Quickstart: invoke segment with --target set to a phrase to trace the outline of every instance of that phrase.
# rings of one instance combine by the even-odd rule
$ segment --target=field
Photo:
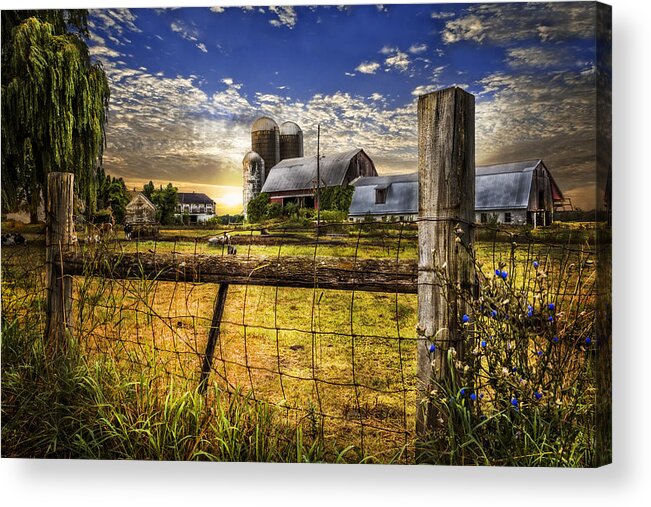
[[[206,418],[209,430],[193,431],[192,446],[181,445],[174,453],[148,445],[124,451],[126,457],[164,459],[247,459],[282,461],[413,462],[415,458],[416,362],[417,297],[407,294],[230,285],[210,378],[213,387],[205,399],[196,395],[217,289],[217,285],[131,280],[115,280],[90,276],[74,278],[75,343],[71,347],[90,371],[107,371],[94,380],[101,386],[115,374],[113,398],[103,400],[113,411],[95,431],[103,434],[122,420],[123,442],[134,438],[125,421],[135,428],[154,417],[151,408],[160,406],[165,419],[169,416],[167,405],[191,397],[187,413],[232,415],[233,408],[250,418],[244,447],[254,445],[254,452],[229,453],[208,439],[226,440]],[[544,271],[548,298],[533,304],[542,307],[552,300],[560,310],[558,335],[577,333],[574,321],[594,314],[595,274],[593,227],[575,224],[560,231],[564,244],[554,244],[540,231],[538,238],[518,231],[479,231],[475,247],[478,265],[489,282],[495,284],[494,269],[509,270],[508,285],[528,301],[537,301],[535,261]],[[20,436],[24,422],[17,406],[22,393],[11,388],[25,381],[26,365],[10,363],[21,360],[21,337],[33,339],[41,328],[43,307],[43,245],[33,241],[28,247],[2,249],[3,337],[3,354],[3,400],[3,449],[8,435]],[[325,257],[414,259],[418,256],[414,226],[361,224],[326,228],[315,243],[313,231],[272,229],[264,241],[251,240],[259,231],[231,230],[238,257],[264,257],[303,256],[316,262]],[[163,230],[157,241],[126,242],[114,238],[100,244],[82,244],[78,247],[98,255],[107,251],[227,255],[222,249],[208,246],[206,237],[222,231],[186,230]],[[2,455],[65,455],[82,451],[41,448],[19,439]],[[509,335],[512,325],[481,320],[477,315],[477,328]],[[266,431],[278,452],[261,452],[255,432]],[[577,357],[564,363],[569,379],[578,367],[585,374],[583,349]],[[494,407],[500,387],[495,384],[484,391]],[[581,445],[588,446],[594,437],[593,429],[580,435]],[[477,370],[476,383],[491,360],[488,354]],[[112,456],[110,449],[94,444],[99,456]],[[565,464],[584,464],[590,457],[584,454]],[[430,457],[433,462],[456,459],[443,449],[444,460]],[[537,331],[530,344],[538,343],[545,333]],[[593,409],[584,407],[583,417],[593,418]],[[576,336],[583,341],[592,330],[583,330]],[[463,411],[472,407],[464,403],[454,408]],[[54,432],[62,442],[72,437]],[[567,345],[568,357],[573,357],[573,345]],[[125,413],[118,416],[120,403]]]

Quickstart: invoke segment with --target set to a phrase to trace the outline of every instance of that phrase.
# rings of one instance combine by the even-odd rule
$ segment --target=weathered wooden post
[[[50,351],[54,354],[64,350],[67,339],[66,335],[72,327],[72,276],[64,275],[63,262],[63,257],[72,247],[72,240],[74,233],[73,211],[74,177],[73,173],[53,172],[48,174],[46,225],[46,273],[47,295],[47,317],[45,333],[46,342]]]
[[[420,97],[418,104],[419,140],[419,220],[418,225],[419,247],[418,279],[418,389],[416,428],[418,436],[424,436],[437,427],[439,416],[429,399],[437,384],[450,376],[446,357],[448,350],[453,347],[460,358],[464,353],[461,317],[465,307],[459,296],[459,289],[467,289],[474,286],[474,276],[469,256],[455,238],[459,237],[465,245],[473,241],[475,181],[474,122],[474,96],[456,87],[434,92]],[[430,353],[430,345],[435,345],[436,349]]]
[[[203,395],[206,391],[213,360],[215,347],[219,338],[221,321],[223,314],[229,286],[229,283],[221,283],[215,301],[213,315],[205,354],[203,359],[201,377],[200,376],[199,390]]]

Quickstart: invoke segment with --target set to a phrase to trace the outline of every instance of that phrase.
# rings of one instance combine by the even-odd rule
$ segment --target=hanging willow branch
[[[74,172],[77,193],[90,208],[94,209],[97,187],[95,172],[101,161],[105,140],[105,129],[108,117],[109,84],[101,65],[92,63],[84,40],[76,33],[61,32],[54,24],[32,17],[23,21],[14,28],[9,42],[3,46],[2,121],[2,180],[3,206],[7,208],[23,200],[27,201],[33,218],[46,186],[47,174],[52,171]]]

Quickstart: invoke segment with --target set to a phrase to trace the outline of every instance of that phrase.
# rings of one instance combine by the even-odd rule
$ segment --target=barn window
[[[385,187],[377,187],[376,190],[376,195],[375,204],[385,204],[386,202],[387,188]]]
[[[512,221],[512,216],[510,212],[505,212],[504,217],[504,222],[507,223],[511,223]]]
[[[480,218],[480,220],[482,224],[486,224],[488,222],[488,218],[487,213],[481,213]]]

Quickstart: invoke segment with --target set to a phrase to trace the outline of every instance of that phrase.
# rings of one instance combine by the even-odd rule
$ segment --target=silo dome
[[[291,158],[303,157],[303,134],[299,125],[291,121],[285,121],[280,128],[280,160]]]
[[[265,164],[263,159],[256,151],[250,151],[243,157],[243,200],[244,214],[246,215],[249,201],[259,195],[265,180]]]
[[[266,176],[272,167],[278,163],[280,159],[280,149],[279,128],[276,122],[272,119],[268,117],[260,117],[252,124],[251,131],[251,138],[252,150],[260,155],[264,161]]]
[[[269,117],[263,116],[254,121],[251,128],[251,132],[264,131],[278,129],[278,125],[273,119]]]

